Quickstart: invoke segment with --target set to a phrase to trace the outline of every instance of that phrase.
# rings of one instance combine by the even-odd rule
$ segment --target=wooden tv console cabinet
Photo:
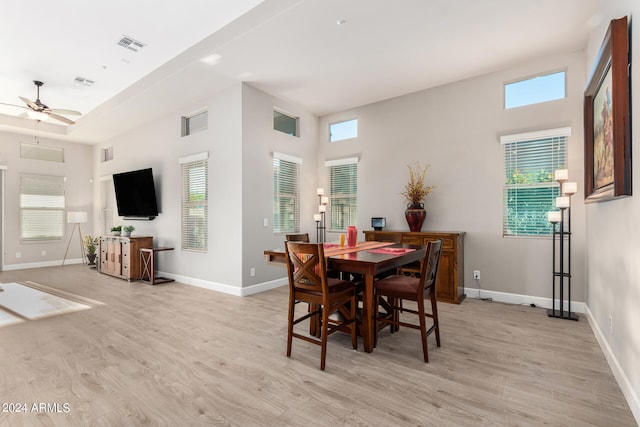
[[[131,281],[140,279],[142,276],[142,266],[140,253],[140,249],[148,249],[153,248],[153,237],[131,237],[109,236],[100,236],[99,249],[100,258],[98,264],[99,272]]]
[[[441,239],[443,243],[438,273],[436,288],[436,293],[438,301],[460,304],[466,297],[464,290],[464,238],[465,232],[420,232],[398,231],[372,231],[364,231],[366,241],[389,241],[420,245],[425,245],[428,241]]]

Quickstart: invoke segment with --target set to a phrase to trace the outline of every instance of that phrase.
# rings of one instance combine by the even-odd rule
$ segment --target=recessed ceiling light
[[[343,19],[339,19],[336,23],[336,25],[341,26],[346,24],[347,22],[347,20]]]
[[[219,63],[221,58],[221,55],[217,54],[212,54],[210,55],[205,57],[201,59],[201,61],[207,64],[211,65],[215,65]]]

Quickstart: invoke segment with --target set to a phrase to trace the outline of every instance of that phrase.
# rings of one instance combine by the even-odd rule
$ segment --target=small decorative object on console
[[[414,165],[409,165],[409,181],[406,186],[403,194],[408,202],[407,208],[405,212],[405,216],[411,232],[415,232],[420,231],[426,216],[426,211],[423,202],[427,195],[431,192],[434,187],[430,186],[426,186],[424,182],[429,165],[421,166],[419,162],[415,162]]]

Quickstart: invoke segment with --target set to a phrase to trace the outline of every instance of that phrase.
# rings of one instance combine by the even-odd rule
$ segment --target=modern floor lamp
[[[316,223],[317,239],[317,243],[322,243],[326,242],[326,207],[329,200],[328,196],[324,196],[324,188],[317,188],[317,194],[319,201],[319,214],[314,214],[314,220]]]
[[[74,224],[67,246],[63,260],[62,266],[64,266],[69,248],[76,228],[77,228],[79,236],[80,246],[82,257],[82,261],[83,265],[86,257],[83,239],[80,224],[87,222],[88,216],[87,212],[81,211],[76,212],[67,212],[67,223]]]
[[[568,170],[555,170],[555,180],[559,182],[561,190],[561,195],[555,199],[555,207],[561,210],[548,212],[547,217],[553,228],[552,251],[553,262],[552,291],[552,308],[547,310],[548,316],[570,320],[578,320],[578,315],[571,312],[571,196],[577,192],[577,182],[566,182],[568,179]],[[565,283],[567,292],[567,309],[565,310],[564,294],[565,288]],[[559,239],[558,247],[558,251],[556,254],[556,235]],[[556,304],[556,294],[559,294],[559,300]],[[558,282],[558,292],[556,292],[556,282]],[[556,227],[559,223],[559,230],[556,232]]]

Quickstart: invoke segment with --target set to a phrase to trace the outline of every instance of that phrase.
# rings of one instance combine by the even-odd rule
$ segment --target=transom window
[[[330,139],[329,137],[330,142],[334,142],[349,139],[358,138],[358,119],[352,119],[345,121],[329,124]]]
[[[539,75],[534,77],[504,84],[504,101],[505,109],[507,109],[540,103],[553,100],[566,98],[565,79],[566,75],[565,71],[558,72]]]
[[[286,134],[293,136],[299,136],[299,118],[284,113],[279,111],[274,110],[273,113],[274,130],[277,130]]]
[[[207,111],[203,111],[190,115],[182,117],[182,136],[187,136],[200,131],[207,130],[208,126],[208,115]]]
[[[546,213],[554,208],[555,197],[559,196],[559,185],[554,179],[554,170],[566,168],[566,140],[571,132],[570,127],[543,131],[503,136],[501,142],[504,148],[504,168],[505,172],[503,196],[503,236],[549,236],[552,232],[552,226],[547,220]]]

